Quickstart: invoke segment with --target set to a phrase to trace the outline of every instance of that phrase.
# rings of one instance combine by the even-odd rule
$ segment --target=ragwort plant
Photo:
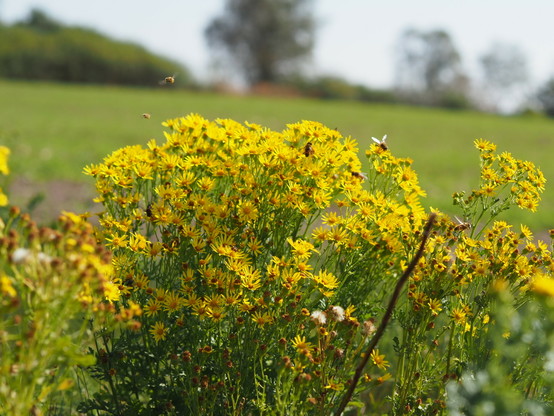
[[[450,380],[458,380],[467,368],[485,368],[499,353],[486,335],[502,316],[491,314],[497,301],[492,288],[501,281],[512,296],[512,306],[519,308],[529,302],[528,289],[535,277],[544,275],[551,276],[554,269],[551,248],[541,240],[535,241],[529,229],[523,225],[518,232],[510,225],[502,221],[491,221],[495,216],[513,204],[525,209],[535,210],[545,182],[541,172],[531,163],[517,160],[507,153],[496,155],[494,145],[483,140],[476,140],[475,145],[480,151],[482,171],[479,186],[465,200],[462,194],[454,194],[454,202],[462,206],[464,216],[471,220],[454,222],[443,216],[427,246],[427,253],[412,277],[405,309],[399,308],[399,323],[403,330],[395,342],[394,348],[399,354],[392,400],[395,414],[422,414],[441,413],[444,406],[444,385]],[[528,377],[514,377],[512,386],[526,391],[538,380],[541,370],[529,367]]]
[[[531,163],[518,161],[507,154],[496,156],[487,141],[476,141],[485,168],[479,189],[466,198],[459,193],[455,198],[467,223],[457,223],[441,213],[404,295],[398,301],[386,336],[375,349],[367,349],[397,282],[418,249],[427,215],[419,201],[424,194],[409,159],[395,158],[384,142],[375,143],[366,151],[370,171],[363,173],[356,142],[318,123],[306,121],[290,125],[281,133],[253,124],[221,119],[212,122],[196,115],[166,121],[165,143],[126,147],[111,154],[101,164],[88,166],[84,171],[95,178],[99,201],[106,209],[100,216],[99,236],[113,253],[114,282],[120,293],[112,299],[116,309],[138,304],[143,312],[135,324],[113,332],[95,321],[97,364],[91,374],[100,381],[96,392],[82,402],[79,411],[107,414],[331,414],[340,408],[361,359],[371,358],[354,390],[371,396],[363,402],[352,400],[348,406],[365,406],[365,410],[395,414],[442,414],[445,410],[445,384],[459,378],[466,366],[491,354],[479,336],[491,326],[489,286],[493,280],[504,279],[519,303],[525,302],[524,290],[537,272],[552,273],[552,258],[545,244],[534,243],[527,227],[517,234],[507,223],[488,221],[512,203],[534,210],[545,183],[541,173]]]
[[[7,211],[4,219],[0,219],[0,414],[13,415],[69,414],[72,400],[76,400],[73,387],[79,383],[75,367],[90,365],[94,362],[94,356],[83,350],[82,346],[86,339],[91,340],[87,318],[102,309],[103,294],[111,275],[110,253],[102,246],[98,245],[91,225],[81,216],[65,212],[59,219],[57,228],[39,227],[28,214],[21,214],[19,208],[11,207]],[[8,174],[7,160],[8,150],[0,148],[0,173]],[[5,195],[1,205],[9,205]]]

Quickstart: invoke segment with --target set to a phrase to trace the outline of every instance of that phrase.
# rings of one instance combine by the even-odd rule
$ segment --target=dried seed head
[[[344,309],[340,306],[331,306],[328,311],[330,318],[334,321],[338,322],[342,322],[345,318],[345,313]]]
[[[316,325],[321,326],[326,324],[327,318],[325,312],[319,310],[315,310],[317,311],[312,312],[310,318]]]
[[[372,335],[376,331],[376,327],[374,323],[374,319],[372,318],[363,322],[363,333],[368,336]]]
[[[31,251],[29,249],[25,248],[17,248],[12,254],[11,259],[14,264],[20,264],[24,263],[28,261],[31,255]]]

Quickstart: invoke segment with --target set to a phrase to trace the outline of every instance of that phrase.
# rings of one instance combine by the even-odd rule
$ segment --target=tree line
[[[425,31],[409,28],[400,35],[395,50],[395,83],[391,89],[378,89],[352,83],[340,77],[327,75],[311,77],[305,75],[311,53],[315,45],[317,24],[312,0],[226,0],[224,12],[212,20],[205,29],[205,37],[215,59],[225,63],[224,67],[254,91],[285,91],[294,94],[327,99],[346,99],[375,102],[391,102],[451,108],[473,108],[500,113],[506,109],[499,103],[518,101],[531,108],[539,108],[549,115],[554,117],[554,76],[536,91],[530,87],[528,66],[525,54],[516,46],[508,44],[495,44],[479,58],[481,76],[479,80],[472,80],[464,70],[460,53],[448,32],[439,29]],[[190,87],[194,82],[190,73],[183,65],[150,53],[138,45],[114,41],[90,29],[64,26],[40,11],[34,9],[27,19],[10,26],[0,24],[0,77],[136,85],[155,85],[158,77],[179,72],[179,84]]]
[[[348,81],[334,77],[305,78],[302,74],[302,64],[307,61],[314,45],[316,22],[313,12],[313,0],[227,0],[223,14],[212,21],[206,29],[205,34],[209,44],[227,60],[250,86],[262,83],[281,83],[295,86],[305,93],[325,98],[349,98],[373,101],[388,101],[453,108],[466,108],[470,107],[496,112],[506,110],[498,103],[519,100],[532,107],[540,107],[549,115],[554,116],[554,77],[537,91],[529,91],[529,74],[525,53],[515,46],[508,44],[496,44],[480,57],[481,79],[474,82],[463,69],[461,56],[448,32],[441,30],[422,31],[411,28],[402,33],[396,47],[396,78],[394,87],[388,91],[381,91],[358,85],[351,85]]]
[[[154,55],[139,45],[115,41],[90,29],[65,26],[38,10],[33,10],[27,18],[11,26],[0,24],[0,77],[33,80],[51,80],[68,82],[120,84],[125,85],[155,85],[161,77],[179,72],[179,81],[184,82],[190,79],[188,72],[182,65],[165,58]]]

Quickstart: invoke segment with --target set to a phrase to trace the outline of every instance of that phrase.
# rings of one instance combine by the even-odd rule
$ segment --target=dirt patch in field
[[[20,177],[14,179],[9,186],[8,196],[10,200],[11,205],[18,206],[25,212],[29,212],[34,220],[38,223],[46,225],[56,220],[62,211],[68,211],[78,213],[90,212],[94,213],[101,210],[101,206],[92,201],[95,196],[94,187],[92,184],[86,184],[64,180],[58,180],[43,182],[38,182]]]

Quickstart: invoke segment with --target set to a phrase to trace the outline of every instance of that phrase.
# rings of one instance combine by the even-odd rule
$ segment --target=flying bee
[[[146,119],[150,119],[151,118],[151,114],[147,113],[143,113],[142,116],[142,117]]]
[[[174,84],[175,82],[175,80],[176,74],[175,74],[171,76],[166,76],[164,79],[159,82],[161,85],[166,84]]]
[[[311,142],[309,142],[305,145],[303,153],[307,157],[311,156],[315,154],[315,151]]]
[[[352,176],[358,178],[362,180],[367,180],[368,178],[366,174],[362,172],[353,172],[355,171],[351,172]]]
[[[457,223],[454,228],[457,231],[462,231],[470,229],[472,226],[469,222],[463,221],[459,219],[459,218],[455,216],[456,222]]]
[[[374,137],[372,137],[372,140],[378,144],[381,149],[385,151],[388,150],[388,147],[386,143],[387,135],[385,134],[381,140],[378,139]]]

